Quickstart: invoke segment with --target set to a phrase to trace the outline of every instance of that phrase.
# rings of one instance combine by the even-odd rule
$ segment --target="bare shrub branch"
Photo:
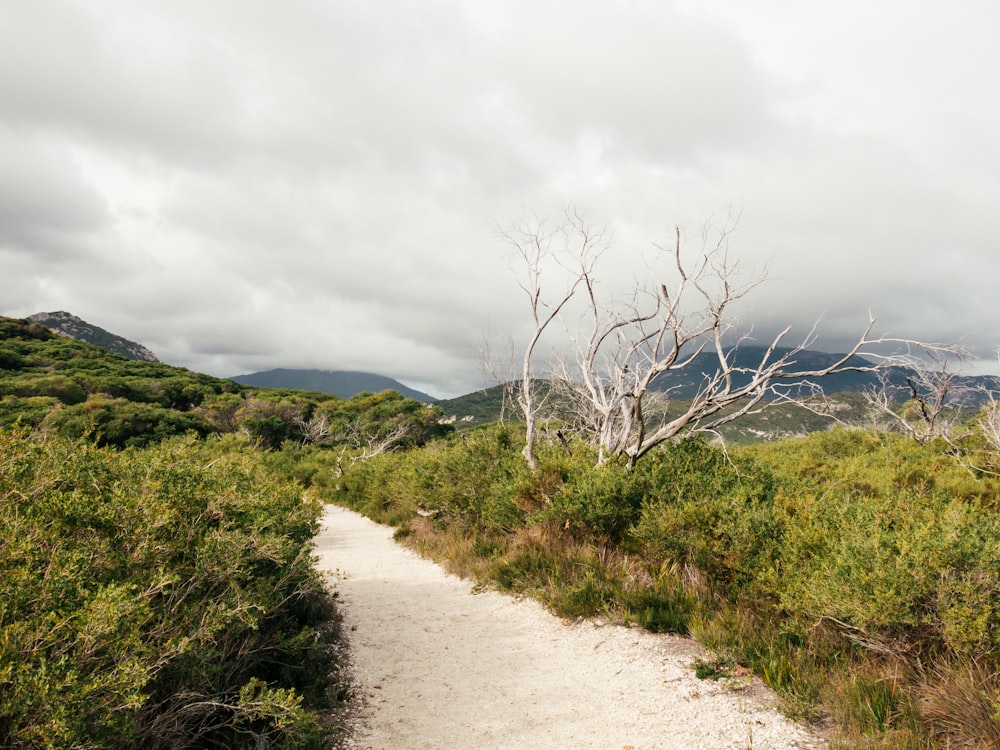
[[[528,298],[533,327],[523,354],[517,398],[526,426],[526,443],[523,453],[531,469],[537,468],[535,444],[539,414],[545,399],[539,394],[534,374],[534,361],[539,343],[544,333],[574,296],[579,286],[591,275],[597,260],[610,244],[610,232],[604,229],[592,230],[588,228],[577,210],[571,207],[565,211],[563,223],[550,230],[541,221],[534,224],[519,223],[502,232],[503,237],[513,248],[518,259],[523,266],[524,276],[517,282]],[[568,263],[578,263],[579,269],[573,270],[563,292],[551,298],[543,297],[542,276],[547,267],[553,264],[566,270]]]
[[[763,276],[742,280],[740,263],[729,258],[728,243],[739,217],[703,231],[701,248],[690,258],[678,228],[670,245],[657,247],[671,269],[664,277],[638,282],[629,298],[610,301],[600,295],[594,269],[611,241],[606,231],[591,231],[576,212],[570,210],[559,229],[549,234],[537,230],[505,235],[518,250],[528,276],[522,287],[530,300],[534,330],[525,350],[520,398],[529,433],[525,456],[533,467],[534,422],[542,411],[535,398],[533,359],[543,334],[557,318],[563,324],[570,353],[559,358],[549,371],[553,405],[559,408],[563,424],[586,436],[598,450],[598,463],[620,458],[631,466],[652,448],[677,436],[697,432],[715,433],[721,426],[776,402],[801,402],[822,392],[816,380],[830,374],[848,372],[879,372],[899,362],[896,354],[884,354],[885,346],[894,345],[905,353],[920,345],[930,351],[945,351],[945,347],[922,345],[910,340],[873,336],[875,320],[870,314],[866,326],[847,352],[819,366],[807,364],[803,352],[817,340],[815,326],[798,344],[786,345],[792,326],[780,331],[751,365],[743,364],[748,334],[737,335],[734,306],[763,283]],[[576,264],[561,261],[562,269],[573,269],[564,291],[551,302],[543,303],[541,269],[556,234],[561,238],[560,259],[575,252]],[[656,381],[667,373],[691,370],[696,362],[703,371],[706,354],[714,364],[707,373],[698,372],[694,398],[671,400]],[[575,322],[566,314],[574,297],[585,310]]]

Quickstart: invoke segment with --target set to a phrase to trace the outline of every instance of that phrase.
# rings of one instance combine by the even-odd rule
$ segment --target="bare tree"
[[[411,433],[411,425],[399,423],[388,433],[381,435],[374,431],[368,432],[358,429],[352,429],[349,434],[348,443],[341,450],[336,463],[338,476],[343,476],[344,472],[343,461],[346,456],[349,460],[349,466],[369,460],[384,453],[392,451]],[[348,451],[353,448],[354,455],[348,456]]]
[[[302,446],[319,443],[329,438],[331,430],[328,413],[318,411],[307,419],[302,413],[294,418],[294,425],[299,430],[302,435]]]
[[[970,423],[970,430],[951,443],[961,463],[975,475],[987,474],[992,475],[1000,475],[1000,378],[993,378],[992,386],[982,384],[974,390],[980,409],[976,416]],[[981,446],[976,444],[976,437],[981,441]],[[967,441],[963,438],[974,438]]]
[[[530,469],[538,468],[535,447],[539,416],[545,397],[538,392],[534,369],[537,349],[544,333],[574,296],[580,284],[592,275],[594,265],[600,254],[609,246],[606,230],[589,230],[576,210],[570,207],[565,213],[565,222],[550,230],[541,221],[531,225],[520,223],[502,231],[503,237],[514,249],[517,257],[523,265],[524,275],[518,282],[528,298],[533,327],[523,354],[517,399],[526,427],[526,438],[523,453]],[[580,268],[571,272],[569,280],[561,294],[550,299],[542,295],[542,275],[547,266],[563,266],[568,259],[577,262]]]
[[[1000,475],[1000,394],[995,390],[983,388],[980,396],[987,399],[977,415],[970,423],[969,429],[957,436],[947,436],[948,443],[956,460],[974,476],[990,475],[995,476]]]
[[[921,356],[905,355],[898,358],[892,371],[884,370],[878,373],[879,385],[868,390],[865,394],[866,401],[882,417],[888,426],[908,435],[923,445],[939,436],[951,441],[963,437],[954,434],[960,410],[971,405],[975,394],[949,366],[951,359],[961,357],[959,349],[937,346],[923,352]]]
[[[976,421],[978,427],[988,447],[995,453],[1000,454],[1000,399],[996,392],[990,391],[988,395],[988,401]]]
[[[972,384],[949,368],[953,360],[961,361],[969,354],[960,347],[935,346],[917,356],[902,356],[898,368],[880,373],[880,385],[864,394],[867,401],[881,418],[878,428],[901,432],[924,444],[938,438],[947,445],[949,454],[974,476],[1000,474],[1000,377]],[[974,410],[979,411],[972,417],[967,416]]]
[[[515,363],[516,354],[513,337],[508,330],[499,344],[494,344],[494,338],[488,331],[481,337],[479,347],[479,356],[480,374],[485,382],[490,382],[501,388],[501,403],[498,421],[502,424],[506,421],[508,411],[518,407],[517,367]]]
[[[802,352],[816,341],[815,328],[795,346],[784,345],[792,327],[788,326],[774,337],[752,365],[739,364],[741,349],[749,337],[733,335],[737,318],[731,309],[764,280],[759,277],[740,283],[740,266],[728,257],[728,241],[737,221],[732,218],[713,234],[706,229],[700,250],[692,261],[686,258],[679,228],[670,247],[657,248],[668,257],[673,271],[655,284],[637,284],[629,299],[607,302],[597,294],[596,262],[608,244],[604,232],[592,233],[576,212],[568,212],[560,231],[567,238],[561,248],[578,252],[575,267],[563,260],[562,268],[574,270],[565,291],[556,303],[541,308],[540,263],[548,251],[550,235],[524,232],[515,244],[528,271],[528,284],[522,285],[531,300],[535,328],[525,353],[522,383],[530,384],[532,357],[545,330],[558,317],[566,326],[571,354],[560,359],[551,373],[551,381],[564,401],[572,405],[567,418],[597,446],[599,464],[618,457],[630,466],[654,447],[681,434],[715,431],[721,426],[765,406],[773,399],[794,400],[794,394],[819,391],[814,379],[846,371],[879,371],[889,360],[877,354],[871,361],[858,358],[860,353],[873,354],[872,347],[906,341],[872,336],[875,320],[869,315],[867,325],[850,350],[819,368],[797,365]],[[700,375],[694,397],[675,400],[673,411],[656,402],[655,381],[666,373],[684,370],[704,361],[711,356],[712,371]],[[530,425],[525,455],[532,467],[535,407],[530,390],[522,395],[522,408]],[[581,327],[566,320],[564,313],[572,297],[581,298],[586,322]]]

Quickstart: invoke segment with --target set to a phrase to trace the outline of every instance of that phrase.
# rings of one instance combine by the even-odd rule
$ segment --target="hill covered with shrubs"
[[[54,333],[31,321],[0,318],[0,746],[7,748],[328,748],[337,734],[330,718],[349,688],[337,670],[340,646],[335,605],[312,563],[311,548],[321,509],[308,456],[321,454],[331,483],[345,464],[401,446],[417,446],[448,431],[433,408],[391,392],[340,399],[322,393],[257,389],[156,362],[138,361]]]
[[[993,391],[980,411],[956,412],[930,432],[904,429],[924,412],[897,403],[896,430],[818,426],[811,436],[724,447],[697,436],[666,442],[634,463],[600,459],[585,434],[559,423],[544,424],[534,471],[523,458],[524,426],[496,422],[455,432],[441,410],[390,391],[341,399],[317,392],[255,388],[156,363],[128,360],[24,321],[0,319],[0,744],[11,747],[323,747],[332,734],[323,725],[347,686],[329,678],[338,657],[334,609],[309,561],[321,500],[342,503],[398,528],[395,537],[481,584],[536,597],[567,618],[594,615],[659,631],[692,633],[714,654],[694,666],[700,676],[737,683],[752,671],[776,691],[791,716],[826,724],[836,748],[996,747],[1000,742],[1000,413]]]

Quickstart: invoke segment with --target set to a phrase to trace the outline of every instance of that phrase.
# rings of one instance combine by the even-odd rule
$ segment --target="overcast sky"
[[[729,252],[768,280],[754,292],[743,321],[762,336],[789,322],[803,335],[820,319],[818,348],[837,351],[875,315],[879,333],[938,341],[962,341],[993,362],[1000,337],[1000,96],[1000,4],[993,0],[841,0],[620,0],[380,0],[169,0],[11,0],[0,5],[0,315],[64,310],[149,347],[164,361],[222,377],[283,366],[375,371],[444,398],[479,387],[479,341],[486,332],[524,338],[529,314],[497,226],[532,217],[557,217],[572,202],[593,222],[617,228],[609,280],[644,275],[641,259],[679,225],[690,238],[711,216],[741,215]]]

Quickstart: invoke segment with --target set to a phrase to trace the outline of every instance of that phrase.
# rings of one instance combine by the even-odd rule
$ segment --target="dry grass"
[[[929,725],[930,734],[938,740],[939,746],[960,749],[1000,748],[1000,675],[975,662],[939,666],[933,670],[920,691],[920,709],[925,722]]]

